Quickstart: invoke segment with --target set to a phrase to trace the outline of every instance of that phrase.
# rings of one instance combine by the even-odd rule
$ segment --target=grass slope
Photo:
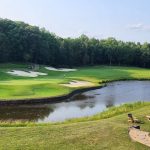
[[[14,69],[23,70],[27,70],[28,66],[26,65],[7,64],[4,64],[0,65],[0,100],[12,100],[28,98],[35,98],[44,97],[59,96],[70,93],[72,91],[76,89],[77,88],[73,88],[65,87],[59,84],[66,83],[67,83],[72,80],[83,80],[92,82],[95,86],[99,86],[99,82],[114,81],[112,80],[139,79],[137,80],[144,79],[150,79],[150,69],[146,69],[129,67],[116,67],[102,66],[90,67],[78,68],[78,70],[74,72],[67,72],[49,71],[45,69],[44,70],[44,66],[40,66],[40,68],[36,71],[42,71],[40,72],[48,73],[48,76],[41,76],[34,78],[13,76],[6,73],[6,72]]]
[[[70,120],[63,123],[53,124],[45,124],[23,123],[18,122],[10,124],[9,122],[4,123],[0,123],[0,149],[5,150],[9,149],[14,150],[18,149],[19,150],[48,150],[46,149],[55,150],[92,150],[90,149],[99,150],[148,150],[149,148],[145,146],[138,143],[132,142],[129,137],[127,130],[130,125],[127,121],[127,113],[131,112],[140,119],[144,121],[144,123],[141,128],[146,131],[150,131],[150,122],[145,120],[144,116],[150,114],[150,103],[144,103],[139,103],[133,104],[127,104],[116,108],[112,108],[107,111],[97,115],[90,117]],[[78,71],[65,73],[59,72],[47,71],[42,67],[37,71],[40,71],[48,73],[48,76],[34,78],[34,79],[22,77],[17,77],[6,74],[6,71],[13,69],[17,69],[26,70],[27,66],[23,65],[14,65],[6,64],[0,66],[0,98],[9,99],[9,98],[16,99],[27,97],[51,96],[62,95],[75,89],[71,88],[65,88],[58,85],[61,83],[65,83],[74,79],[79,80],[84,80],[93,82],[96,86],[100,82],[117,80],[130,79],[150,79],[150,69],[133,68],[123,67],[116,67],[100,66],[94,67],[78,68]]]
[[[132,124],[128,124],[127,119],[127,112],[131,112],[145,123],[141,125],[142,129],[146,131],[150,131],[150,122],[145,119],[145,115],[150,114],[150,103],[137,103],[132,105],[124,105],[118,108],[114,108],[105,112],[105,118],[109,114],[113,113],[112,117],[105,119],[93,119],[93,121],[86,121],[82,122],[82,121],[75,123],[71,122],[67,122],[59,124],[36,125],[23,127],[0,127],[0,149],[2,150],[9,149],[14,150],[19,149],[24,150],[28,149],[35,150],[44,150],[48,149],[55,150],[92,150],[90,149],[99,150],[148,150],[149,148],[141,144],[131,141],[128,135],[128,127]],[[117,114],[123,109],[126,110],[124,114],[122,111],[121,115]],[[116,113],[114,115],[114,109]]]

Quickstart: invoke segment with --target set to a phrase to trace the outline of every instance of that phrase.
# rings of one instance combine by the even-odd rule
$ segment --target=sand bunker
[[[58,69],[51,67],[45,67],[45,69],[52,71],[57,71]]]
[[[94,84],[90,82],[86,81],[78,81],[74,80],[72,81],[67,84],[60,84],[67,87],[83,87],[94,86]]]
[[[48,75],[45,73],[40,72],[28,71],[27,73],[27,71],[13,70],[8,72],[6,72],[12,75],[18,76],[29,77],[36,77],[40,75],[44,76],[42,75]]]
[[[60,71],[64,72],[77,71],[77,69],[73,69],[65,68],[59,68],[49,67],[45,67],[45,69],[52,71]]]
[[[129,132],[129,136],[130,136],[132,140],[140,143],[150,147],[150,139],[149,132],[145,132],[138,129],[132,128],[131,128]]]

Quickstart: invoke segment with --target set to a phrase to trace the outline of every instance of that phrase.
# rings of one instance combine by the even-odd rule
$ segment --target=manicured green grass
[[[59,124],[53,124],[35,125],[31,123],[23,124],[16,123],[15,127],[5,127],[9,124],[3,124],[4,127],[0,127],[0,149],[4,150],[9,149],[13,150],[18,149],[24,150],[28,149],[35,150],[43,150],[47,149],[56,150],[92,150],[90,149],[99,150],[148,150],[149,148],[141,144],[131,141],[128,135],[128,127],[132,125],[127,122],[127,113],[130,112],[144,122],[141,126],[142,130],[150,131],[150,122],[145,119],[145,115],[150,115],[150,103],[137,103],[132,105],[128,104],[122,106],[118,108],[113,108],[102,114],[97,116],[104,116],[105,119],[102,118],[98,120],[94,116],[93,120],[76,122],[67,122]]]
[[[52,84],[46,83],[43,83],[41,84],[22,85],[10,85],[12,86],[8,85],[0,85],[0,98],[3,100],[13,100],[21,98],[20,99],[36,98],[40,98],[52,96],[57,96],[65,94],[63,93],[68,93],[71,91],[67,88],[64,88],[60,86],[61,87]]]
[[[132,125],[127,123],[127,114],[130,112],[140,119],[145,123],[141,125],[142,129],[146,131],[150,131],[150,122],[145,119],[145,115],[150,115],[150,103],[143,102],[139,102],[134,104],[126,104],[122,106],[118,107],[113,107],[106,111],[96,115],[89,117],[82,118],[69,120],[63,123],[47,124],[37,124],[29,122],[15,122],[17,123],[4,122],[0,123],[0,150],[5,150],[9,149],[14,150],[18,149],[19,150],[50,150],[116,150],[148,150],[149,148],[145,146],[135,142],[131,141],[128,135],[128,127]],[[6,100],[10,99],[31,98],[62,95],[68,93],[75,89],[61,86],[60,83],[66,83],[72,80],[83,80],[93,82],[97,86],[99,82],[104,82],[118,80],[132,80],[130,79],[146,80],[150,79],[150,69],[146,69],[129,67],[116,67],[102,66],[92,67],[78,68],[78,71],[65,73],[61,72],[49,71],[45,69],[41,66],[39,70],[43,72],[48,73],[48,76],[42,76],[35,78],[18,77],[12,76],[6,73],[6,71],[10,71],[12,69],[17,69],[26,70],[28,65],[22,65],[4,64],[0,66],[0,99],[4,99]]]
[[[61,84],[64,83],[68,83],[69,81],[76,80],[81,80],[93,82],[95,86],[97,86],[102,82],[106,82],[116,80],[123,80],[136,79],[140,80],[145,79],[150,79],[150,69],[146,69],[130,67],[104,66],[87,67],[81,68],[77,68],[78,70],[74,72],[67,72],[49,71],[44,68],[44,66],[40,66],[40,67],[37,71],[43,72],[49,74],[46,76],[41,76],[34,78],[13,76],[6,73],[6,72],[14,69],[23,70],[27,70],[28,66],[27,65],[5,64],[1,64],[0,67],[0,100],[12,100],[30,98],[40,98],[45,97],[60,96],[68,93],[76,89],[77,88],[71,88],[62,86]]]

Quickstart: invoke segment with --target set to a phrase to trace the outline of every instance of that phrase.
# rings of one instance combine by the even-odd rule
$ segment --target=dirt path
[[[130,136],[132,140],[138,142],[147,146],[150,147],[150,139],[149,132],[142,131],[138,129],[132,128],[131,128],[129,132],[129,136]]]

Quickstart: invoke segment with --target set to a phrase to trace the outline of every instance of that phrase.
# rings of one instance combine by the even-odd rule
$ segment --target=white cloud
[[[134,24],[128,25],[128,28],[132,30],[146,31],[150,31],[150,25],[148,25],[141,23],[136,23],[138,24]]]
[[[136,23],[138,24],[134,24],[128,25],[129,30],[130,29],[137,30],[142,30],[144,26],[144,24],[140,23]]]

